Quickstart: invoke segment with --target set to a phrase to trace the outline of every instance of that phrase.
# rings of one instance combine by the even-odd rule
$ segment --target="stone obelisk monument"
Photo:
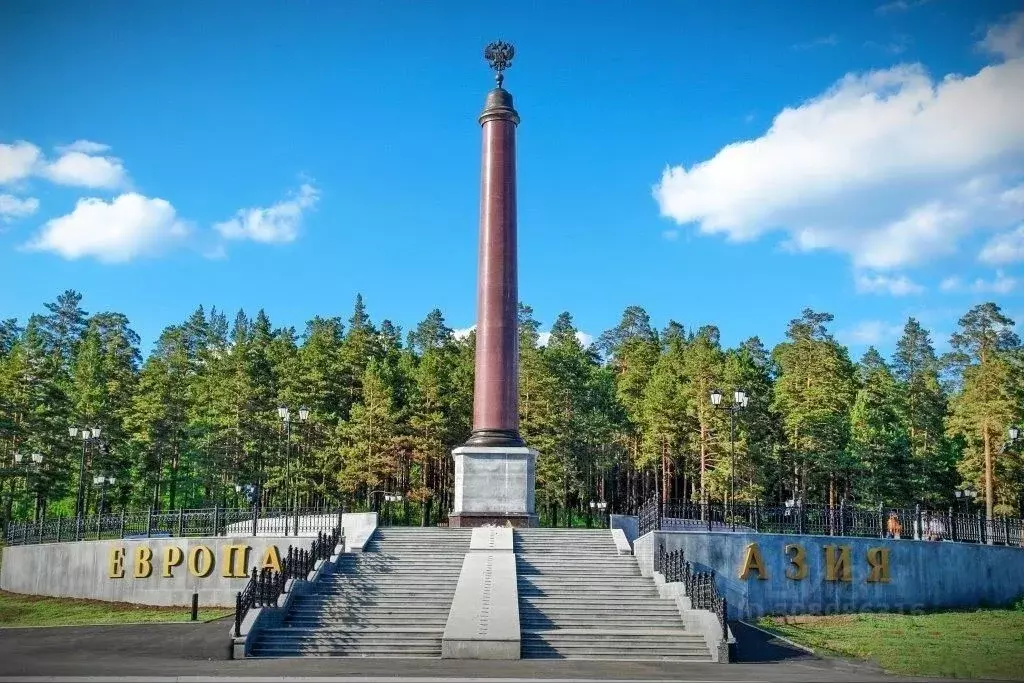
[[[478,526],[489,524],[535,526],[535,467],[537,452],[526,447],[519,435],[518,394],[518,338],[517,235],[515,136],[520,119],[510,93],[503,88],[503,72],[510,67],[515,48],[500,40],[485,47],[484,56],[496,73],[497,86],[488,93],[479,121],[482,127],[482,164],[479,242],[473,432],[465,445],[453,450],[455,469],[454,504],[449,526]]]

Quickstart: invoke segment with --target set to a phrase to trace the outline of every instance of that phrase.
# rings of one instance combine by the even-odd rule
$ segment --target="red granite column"
[[[479,119],[483,137],[478,273],[473,433],[466,445],[493,446],[523,446],[518,431],[518,324],[515,132],[520,119],[513,106],[511,95],[501,87],[500,85],[488,94],[484,110]]]

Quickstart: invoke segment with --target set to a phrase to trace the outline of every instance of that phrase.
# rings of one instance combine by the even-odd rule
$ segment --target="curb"
[[[795,648],[812,655],[819,656],[812,648],[795,642],[776,632],[771,631],[742,620],[738,620],[739,623],[777,639]]]

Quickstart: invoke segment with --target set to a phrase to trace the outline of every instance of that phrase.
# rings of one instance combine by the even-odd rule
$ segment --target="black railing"
[[[278,598],[283,592],[286,580],[284,573],[275,571],[269,568],[258,570],[254,567],[249,581],[243,590],[237,593],[236,598],[235,623],[235,635],[240,637],[242,622],[245,615],[249,610],[258,607],[276,606]]]
[[[712,611],[716,616],[722,629],[723,637],[727,632],[727,600],[718,592],[714,571],[695,572],[685,558],[683,550],[667,551],[660,543],[654,557],[654,570],[663,574],[666,583],[683,583],[685,592],[690,599],[692,608]]]
[[[236,594],[235,627],[235,635],[240,637],[242,622],[246,613],[256,607],[272,607],[277,605],[278,598],[283,593],[289,579],[305,580],[315,568],[318,561],[330,559],[339,544],[344,548],[345,539],[341,526],[335,526],[330,533],[319,532],[308,549],[289,546],[281,567],[280,573],[268,567],[260,570],[253,568],[251,577],[244,589]]]
[[[3,532],[6,545],[19,545],[87,540],[162,537],[188,537],[261,535],[282,536],[304,536],[341,526],[342,508],[247,508],[235,509],[214,507],[166,512],[142,511],[125,512],[78,518],[51,517],[32,521],[11,521]]]
[[[654,530],[727,531],[824,535],[853,537],[892,538],[980,543],[1024,547],[1024,519],[1008,517],[985,518],[982,513],[962,513],[952,510],[930,510],[917,506],[911,509],[878,507],[870,509],[843,504],[837,506],[785,505],[768,505],[758,502],[747,502],[730,504],[671,501],[665,503],[653,498],[641,507],[638,517],[640,536]]]

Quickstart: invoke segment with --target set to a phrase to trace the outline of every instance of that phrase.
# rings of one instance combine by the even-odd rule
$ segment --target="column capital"
[[[503,88],[499,87],[490,91],[487,96],[485,103],[485,107],[478,120],[481,125],[492,120],[507,120],[518,126],[520,120],[519,113],[514,109],[512,94]]]

